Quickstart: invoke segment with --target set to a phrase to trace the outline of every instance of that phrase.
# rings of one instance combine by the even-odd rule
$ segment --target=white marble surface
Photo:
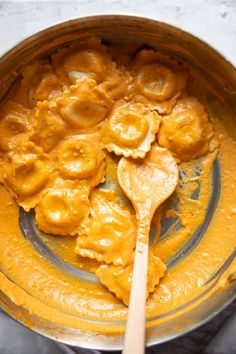
[[[82,16],[90,15],[96,13],[128,13],[146,16],[176,25],[181,28],[196,35],[209,43],[224,54],[230,60],[236,65],[236,0],[133,0],[79,0],[75,1],[16,1],[10,2],[0,1],[0,54],[11,47],[16,42],[40,29],[44,28],[57,22]]]

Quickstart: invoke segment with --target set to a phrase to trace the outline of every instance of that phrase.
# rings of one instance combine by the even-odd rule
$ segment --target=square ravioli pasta
[[[103,285],[105,285],[111,292],[115,294],[117,298],[121,299],[125,305],[129,306],[129,300],[132,282],[133,266],[134,261],[132,256],[132,260],[126,266],[102,265],[97,269],[96,274],[99,278]],[[153,292],[156,286],[164,275],[166,267],[159,257],[154,254],[151,250],[149,250],[148,271],[148,275],[147,292],[146,296],[148,299],[148,295]]]
[[[128,262],[134,250],[136,238],[136,228],[135,217],[128,207],[121,204],[118,200],[115,192],[102,189],[96,189],[92,191],[90,198],[90,212],[88,217],[84,219],[80,226],[79,234],[76,245],[75,252],[81,256],[95,259],[102,262],[125,266]]]
[[[134,59],[129,66],[134,78],[130,95],[134,102],[139,102],[162,115],[169,114],[175,105],[178,98],[185,94],[186,90],[189,71],[174,59],[150,49],[143,49],[137,53]]]

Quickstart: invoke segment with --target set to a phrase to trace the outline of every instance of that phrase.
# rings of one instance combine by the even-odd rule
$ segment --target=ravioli
[[[75,252],[81,256],[86,257],[93,258],[101,262],[112,263],[116,265],[126,265],[128,262],[134,250],[136,239],[136,224],[134,214],[126,207],[119,202],[115,193],[112,191],[100,189],[97,189],[92,191],[90,199],[90,212],[88,217],[82,222],[76,244]]]
[[[10,191],[13,196],[17,199],[19,205],[23,207],[27,211],[34,207],[37,203],[37,198],[39,193],[48,183],[54,168],[52,163],[49,158],[44,152],[42,148],[37,146],[31,142],[27,142],[13,151],[8,153],[8,159],[5,166],[4,183]]]
[[[56,98],[61,96],[63,91],[63,86],[56,75],[52,72],[50,71],[43,74],[41,79],[35,90],[33,97],[33,100],[36,102],[47,100],[50,101]]]
[[[67,126],[65,122],[59,114],[53,109],[52,105],[48,101],[38,102],[37,106],[36,113],[35,111],[36,124],[33,135],[31,136],[31,140],[33,140],[36,144],[41,146],[47,152],[51,150],[58,142],[62,140],[65,135],[67,131]]]
[[[104,285],[120,299],[124,302],[125,305],[129,306],[129,300],[132,281],[133,267],[133,261],[130,261],[125,267],[121,266],[107,265],[102,265],[97,269],[96,274],[99,278],[103,285]],[[149,253],[148,270],[147,296],[146,294],[147,299],[148,295],[153,292],[155,288],[158,284],[166,271],[166,267],[159,257],[157,257],[150,249]]]
[[[115,67],[113,67],[105,81],[99,84],[100,88],[105,91],[109,98],[113,100],[117,100],[122,99],[129,100],[130,96],[130,91],[131,85],[133,81],[132,75],[126,70],[123,67],[119,69]]]
[[[83,219],[88,215],[89,209],[89,201],[88,197],[89,193],[89,188],[86,181],[79,181],[65,180],[59,177],[57,177],[42,193],[40,200],[35,209],[36,221],[39,229],[44,232],[57,235],[68,235],[73,236],[77,233],[77,229]]]
[[[129,86],[132,81],[132,76],[129,71],[125,70],[125,67],[120,65],[118,66],[116,61],[112,60],[112,57],[109,51],[101,42],[100,38],[90,38],[77,44],[65,49],[60,49],[57,53],[52,55],[52,62],[58,77],[68,86],[76,84],[77,80],[86,79],[91,79],[95,80],[99,88],[103,90],[111,100],[124,97],[124,93],[128,91]]]
[[[64,80],[64,76],[68,76],[72,83],[74,84],[78,78],[86,77],[94,79],[98,83],[105,80],[107,76],[114,66],[116,64],[112,60],[111,56],[108,52],[105,46],[101,45],[101,40],[98,38],[90,38],[67,48],[60,49],[57,53],[52,55],[52,62],[57,74]]]
[[[146,107],[139,103],[127,103],[127,104],[119,106],[112,111],[108,119],[103,138],[104,145],[109,152],[113,152],[117,155],[122,155],[126,157],[143,158],[150,149],[151,143],[155,140],[155,136],[158,131],[161,120],[160,116],[155,112],[150,111]]]
[[[23,141],[28,139],[32,126],[31,111],[20,104],[13,101],[8,101],[1,111],[0,130],[0,149],[4,151],[14,150],[17,146],[21,145]]]
[[[89,185],[93,187],[102,182],[104,182],[105,172],[105,155],[100,141],[99,140],[96,134],[84,135],[71,136],[63,140],[56,151],[56,153],[58,160],[57,164],[60,171],[63,177],[73,179],[77,179],[79,180],[86,179]]]
[[[158,140],[160,145],[166,148],[180,161],[186,161],[205,155],[209,150],[209,142],[213,135],[213,127],[203,106],[195,97],[185,97],[187,98],[180,99],[170,115],[165,116],[163,118],[158,136]]]
[[[166,114],[170,113],[178,98],[182,93],[186,86],[187,78],[187,72],[182,70],[172,70],[171,65],[177,66],[175,62],[167,61],[167,65],[163,65],[160,61],[161,56],[152,50],[143,50],[137,54],[134,62],[131,67],[134,73],[134,77],[133,100],[147,105],[151,109],[156,109],[161,114]]]
[[[53,68],[46,59],[36,62],[26,65],[22,72],[23,79],[21,81],[19,86],[14,95],[14,99],[28,108],[32,108],[35,107],[38,101],[51,100],[61,95],[63,89],[63,85],[54,72]]]
[[[68,124],[75,128],[79,128],[81,129],[90,127],[95,125],[99,123],[104,120],[106,116],[111,105],[111,102],[103,90],[99,89],[97,85],[95,80],[89,79],[81,79],[77,80],[76,84],[72,86],[64,92],[63,96],[57,99],[57,103],[59,111],[62,116]]]

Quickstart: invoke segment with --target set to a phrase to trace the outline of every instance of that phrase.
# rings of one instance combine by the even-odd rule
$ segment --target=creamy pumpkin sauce
[[[23,78],[2,105],[0,111],[0,223],[0,288],[12,302],[34,315],[54,323],[82,330],[90,330],[107,334],[123,333],[129,300],[136,235],[136,222],[135,211],[119,185],[117,177],[117,166],[120,156],[131,159],[146,159],[155,154],[155,148],[158,144],[175,158],[179,171],[179,183],[173,195],[160,206],[153,217],[149,257],[147,304],[148,327],[165,320],[156,317],[176,309],[199,296],[192,306],[203,300],[221,287],[226,287],[236,270],[234,259],[215,286],[211,287],[213,277],[234,251],[236,246],[236,166],[233,162],[236,155],[236,130],[231,113],[201,78],[196,85],[196,74],[176,61],[153,50],[141,50],[134,57],[117,49],[103,46],[99,39],[93,38],[70,47],[58,50],[51,58],[29,64],[23,71]],[[87,273],[76,273],[56,265],[32,243],[19,225],[22,214],[36,227],[35,235],[65,263]],[[185,257],[178,256],[184,249],[185,245],[194,239],[195,244]],[[160,162],[159,173],[164,173],[165,169]],[[145,182],[145,168],[141,179]],[[26,214],[33,209],[35,214]],[[92,280],[87,276],[93,274]]]

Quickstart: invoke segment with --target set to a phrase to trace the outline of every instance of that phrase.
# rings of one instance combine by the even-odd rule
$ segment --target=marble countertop
[[[236,0],[125,0],[88,0],[66,1],[25,1],[0,1],[0,55],[10,48],[19,41],[41,29],[61,21],[78,17],[102,13],[123,13],[150,17],[175,25],[197,36],[207,42],[223,54],[229,60],[236,65]],[[235,338],[236,328],[236,317],[235,312],[236,304],[232,304],[222,314],[200,329],[188,335],[176,340],[149,350],[150,353],[166,354],[170,353],[181,354],[208,353],[217,354],[236,354],[236,342]],[[55,343],[31,332],[11,319],[0,310],[0,354],[63,354],[63,348],[58,348]],[[221,327],[220,332],[216,339],[212,340]],[[9,339],[14,337],[14,341]]]
[[[5,2],[0,0],[0,54],[22,39],[38,30],[61,21],[78,17],[101,13],[127,13],[135,15],[146,16],[175,25],[197,36],[206,41],[223,54],[236,65],[236,0],[146,0],[88,0],[66,1],[17,1]]]

